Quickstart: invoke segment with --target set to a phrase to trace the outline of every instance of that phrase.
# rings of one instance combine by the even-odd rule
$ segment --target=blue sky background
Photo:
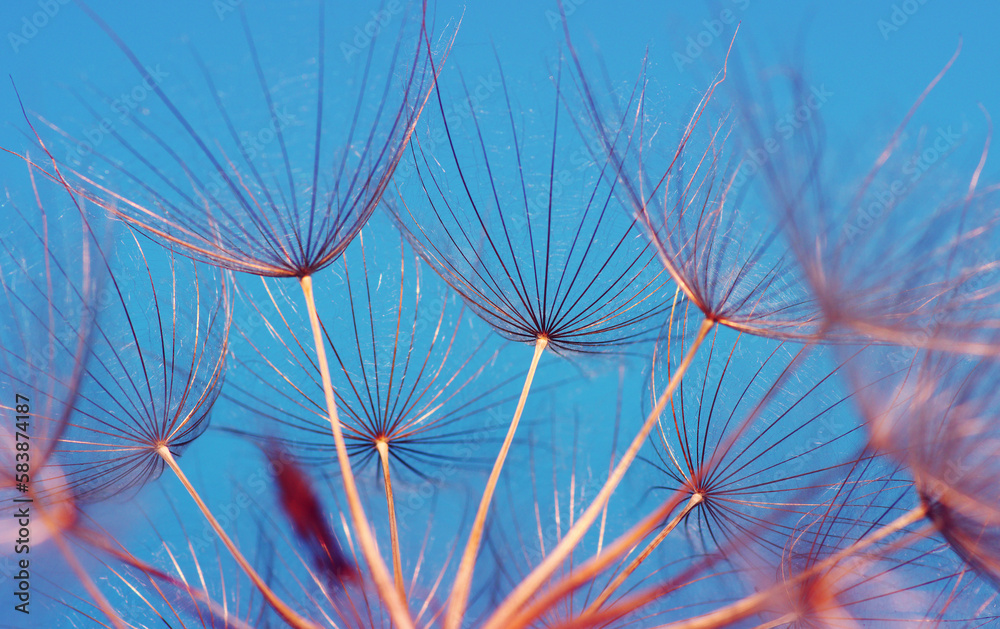
[[[656,81],[672,124],[682,126],[692,105],[718,69],[736,25],[721,21],[742,21],[737,48],[754,53],[765,68],[781,64],[804,70],[809,84],[824,86],[832,94],[822,110],[833,154],[866,169],[919,94],[963,40],[962,54],[922,109],[916,122],[931,129],[952,125],[962,130],[975,156],[986,137],[981,105],[1000,122],[1000,49],[996,44],[1000,3],[993,1],[947,3],[942,0],[809,2],[742,0],[649,2],[598,0],[570,0],[565,6],[575,43],[587,59],[595,59],[595,47],[614,81],[633,82],[648,47],[651,77]],[[72,3],[11,0],[0,5],[0,71],[12,77],[28,110],[67,129],[93,130],[93,123],[72,93],[93,84],[112,95],[131,92],[140,78],[107,36]],[[90,4],[133,49],[142,61],[163,71],[163,87],[179,98],[185,113],[211,107],[186,45],[189,41],[233,95],[245,90],[259,108],[259,93],[248,60],[234,0],[182,0],[133,3],[93,0]],[[550,107],[548,72],[565,46],[555,3],[523,0],[504,3],[440,1],[432,9],[440,27],[461,17],[461,26],[445,72],[460,69],[471,83],[495,70],[494,45],[521,108]],[[315,2],[296,0],[262,11],[258,0],[244,2],[266,68],[286,68],[290,78],[314,55]],[[259,462],[255,448],[210,432],[191,448],[191,475],[213,498],[224,502],[233,489],[218,477],[245,484]],[[568,366],[549,356],[555,374],[581,368],[596,376],[599,386],[572,389],[573,406],[607,419],[616,411],[618,370],[616,362],[594,366],[574,362]],[[358,2],[359,7],[327,9],[327,39],[333,56],[344,42],[349,44],[377,6]],[[21,152],[30,146],[22,134],[27,131],[11,84],[5,76],[0,88],[0,146]],[[594,445],[594,474],[600,477],[607,460],[606,422],[583,432],[582,443]],[[567,396],[539,390],[533,399],[535,421],[565,409]],[[3,185],[24,194],[27,178],[23,165],[7,156],[0,158]],[[102,508],[123,532],[144,525],[136,512],[119,504]],[[174,517],[163,506],[159,487],[137,497],[135,505],[168,519]],[[503,372],[524,368],[530,356],[530,348],[514,347],[504,354]],[[642,394],[626,385],[624,414],[637,415]],[[184,519],[200,529],[201,524],[183,496],[176,500]],[[996,181],[998,160],[990,158],[982,179]],[[630,365],[630,374],[644,370],[641,358]],[[0,576],[0,591],[7,592],[8,574]],[[50,626],[34,615],[28,626]],[[162,483],[172,494],[174,481],[165,477]],[[627,511],[636,501],[624,501],[617,507]],[[955,170],[968,172],[964,161]]]
[[[978,102],[996,103],[998,86],[987,78],[999,55],[990,38],[999,8],[995,2],[868,2],[857,0],[836,3],[731,1],[705,3],[669,2],[656,3],[587,1],[567,5],[571,27],[581,47],[591,36],[615,76],[630,76],[647,45],[659,79],[680,89],[698,89],[706,72],[717,64],[733,31],[732,24],[710,42],[697,62],[678,72],[671,55],[685,50],[688,36],[697,41],[705,20],[713,20],[728,10],[743,23],[744,37],[739,44],[759,47],[765,60],[805,65],[814,81],[827,83],[838,96],[830,109],[831,124],[898,119],[933,74],[953,52],[960,36],[964,38],[964,52],[935,99],[942,111],[970,112]],[[5,41],[0,58],[4,72],[13,76],[31,107],[56,118],[61,104],[73,111],[61,88],[79,86],[82,76],[99,83],[131,79],[120,57],[105,37],[73,4],[54,1],[55,15],[37,19],[42,28],[26,27],[21,18],[32,19],[42,9],[37,2],[8,2],[2,7]],[[179,44],[187,38],[206,59],[235,58],[245,50],[227,46],[239,32],[235,12],[222,12],[208,0],[131,4],[94,2],[91,6],[115,28],[147,63],[161,63],[167,72],[178,64],[189,65],[188,55]],[[504,63],[513,75],[534,71],[555,56],[563,40],[554,20],[555,7],[548,3],[507,4],[438,2],[435,12],[441,18],[464,16],[452,63],[466,67],[491,61],[490,41],[495,42]],[[260,37],[293,36],[315,24],[310,2],[282,3],[285,14],[265,25],[255,24]],[[365,11],[343,18],[330,10],[328,39],[333,42],[349,41]],[[277,64],[282,53],[301,52],[301,47],[276,45],[267,50]],[[12,97],[3,101],[4,121],[16,120]],[[895,17],[901,25],[888,30]],[[911,16],[902,10],[917,8]]]

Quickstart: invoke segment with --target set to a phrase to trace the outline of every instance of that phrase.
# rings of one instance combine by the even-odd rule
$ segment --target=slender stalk
[[[406,597],[402,571],[397,522],[395,509],[394,498],[389,467],[388,444],[384,441],[380,440],[375,444],[380,457],[383,473],[389,520],[392,550],[394,580],[396,589],[400,597],[405,601]]]
[[[519,609],[514,617],[507,622],[503,629],[513,629],[529,626],[559,601],[576,589],[591,582],[621,556],[633,549],[655,529],[657,525],[681,504],[679,491],[625,533],[608,545],[604,552],[593,557],[561,579],[538,596],[528,605]]]
[[[533,356],[516,409],[504,441],[496,459],[481,499],[464,553],[458,569],[444,622],[445,629],[458,629],[464,614],[471,587],[472,578],[488,511],[497,483],[527,399],[540,358],[548,343],[547,337],[539,337],[536,341]]]
[[[524,579],[495,611],[482,629],[509,629],[511,618],[519,614],[529,599],[533,598],[541,587],[572,552],[601,512],[632,462],[687,371],[698,349],[714,325],[714,321],[706,318],[702,323],[696,336],[669,382],[667,388],[660,397],[632,442],[596,497],[549,555]]]
[[[160,445],[155,451],[172,470],[199,508],[213,529],[234,558],[253,583],[261,592],[264,597],[285,622],[296,629],[318,629],[318,625],[312,623],[298,614],[279,598],[264,581],[245,558],[211,512],[198,493],[176,462],[172,454],[165,445]]]
[[[689,620],[663,625],[663,629],[711,629],[724,626],[755,613],[775,595],[786,590],[789,585],[794,585],[835,564],[842,559],[856,553],[920,520],[926,516],[926,507],[919,505],[873,533],[857,541],[790,579],[707,614]]]
[[[666,525],[661,531],[625,569],[605,588],[594,602],[583,613],[590,613],[601,607],[607,600],[621,585],[647,558],[658,546],[695,507],[703,502],[703,495],[696,493],[690,499],[685,508]]]
[[[380,597],[385,604],[388,612],[398,629],[413,629],[414,625],[404,601],[394,587],[385,564],[377,548],[371,528],[363,509],[347,451],[337,411],[329,367],[326,356],[322,330],[316,309],[311,276],[304,276],[300,280],[313,333],[326,404],[337,453],[343,483],[350,513],[362,553],[365,558]]]

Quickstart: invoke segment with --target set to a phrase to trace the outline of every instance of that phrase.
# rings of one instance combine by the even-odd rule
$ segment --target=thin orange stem
[[[316,309],[311,276],[304,276],[300,280],[312,329],[328,414],[334,439],[343,483],[352,521],[362,553],[365,559],[378,592],[390,616],[399,629],[413,629],[414,624],[406,604],[394,587],[384,561],[378,551],[372,531],[363,509],[349,458],[338,415],[321,326]]]
[[[636,456],[687,371],[698,349],[714,325],[714,320],[704,319],[698,333],[664,391],[625,453],[593,501],[549,555],[524,579],[495,611],[482,629],[507,629],[511,626],[510,620],[521,611],[528,600],[534,597],[542,586],[573,551],[603,509]]]
[[[697,492],[690,499],[685,508],[666,525],[661,531],[643,550],[600,594],[584,613],[591,613],[601,607],[608,599],[622,584],[649,556],[676,527],[695,507],[703,502],[703,496]]]
[[[160,445],[155,451],[172,470],[194,501],[220,539],[243,570],[269,603],[285,622],[296,629],[318,629],[318,625],[312,623],[298,614],[279,598],[263,580],[246,559],[229,536],[224,530],[176,462],[173,455],[165,445]]]
[[[472,578],[488,511],[497,483],[527,399],[540,358],[548,343],[547,337],[537,337],[533,356],[516,409],[501,449],[497,456],[481,500],[465,550],[457,572],[444,623],[445,629],[458,629],[464,614],[471,587]]]
[[[830,567],[846,557],[854,554],[917,522],[926,516],[926,507],[919,505],[878,530],[814,565],[790,579],[710,613],[691,619],[662,626],[663,629],[712,629],[724,626],[755,613],[775,595],[785,591],[789,585],[794,585]]]
[[[670,514],[680,503],[680,490],[624,534],[616,539],[600,554],[596,555],[550,587],[528,605],[518,611],[503,629],[512,629],[528,626],[569,593],[579,587],[591,582],[604,570],[630,549],[634,548]]]
[[[390,529],[393,563],[394,580],[396,589],[400,597],[405,601],[406,599],[405,588],[402,571],[398,531],[393,492],[389,467],[388,445],[385,441],[379,440],[376,445],[380,458],[383,471],[384,484],[385,488]]]

